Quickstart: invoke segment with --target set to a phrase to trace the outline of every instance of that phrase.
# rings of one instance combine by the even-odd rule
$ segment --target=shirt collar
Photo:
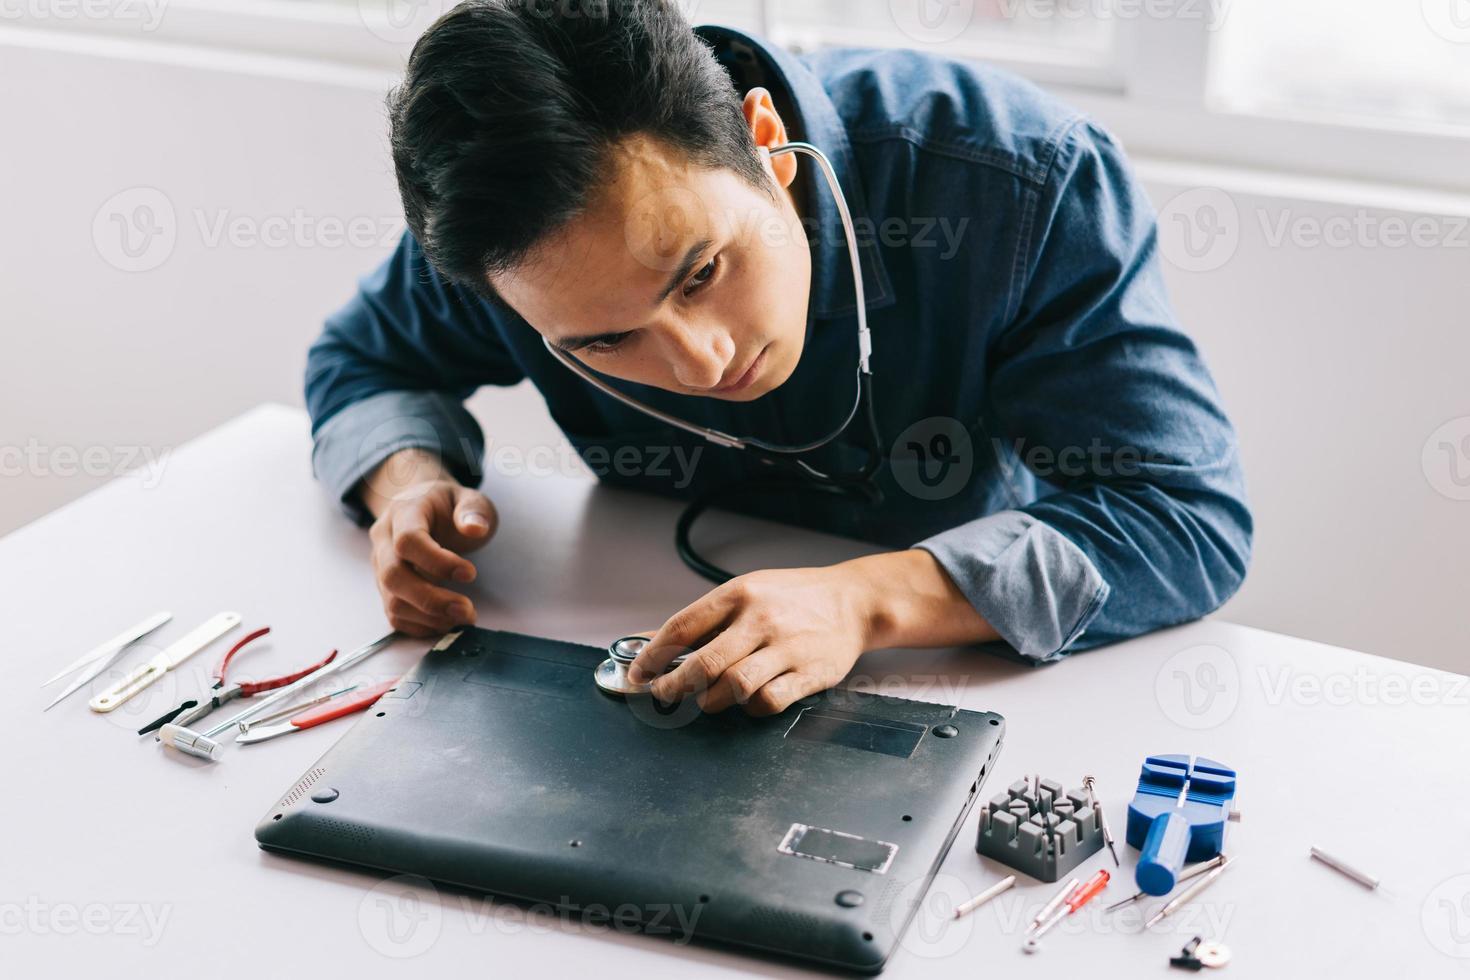
[[[695,27],[696,34],[715,49],[716,56],[728,65],[747,51],[758,59],[766,88],[786,96],[799,118],[785,121],[793,137],[812,144],[827,155],[847,200],[849,211],[857,230],[866,304],[871,309],[894,302],[894,294],[873,235],[862,235],[862,229],[871,227],[864,193],[845,126],[834,103],[816,75],[791,53],[736,29],[713,25]],[[814,238],[810,312],[815,317],[827,319],[852,315],[856,308],[846,239],[837,205],[815,161],[803,155],[798,179],[804,181],[809,213],[805,218],[808,238]]]

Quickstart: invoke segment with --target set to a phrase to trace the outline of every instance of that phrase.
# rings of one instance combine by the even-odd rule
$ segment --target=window
[[[772,15],[777,30],[830,42],[884,46],[942,47],[955,54],[980,53],[1009,47],[1014,55],[1027,53],[1040,60],[1055,60],[1068,54],[1090,56],[1107,51],[1112,43],[1112,20],[1099,14],[1098,0],[775,0]]]
[[[1342,118],[1346,120],[1470,124],[1470,0],[1233,0],[1218,39],[1210,89],[1220,105],[1236,111]]]
[[[829,45],[872,47],[906,47],[935,51],[955,57],[978,59],[1020,70],[1038,80],[1062,84],[1105,85],[1113,75],[1115,22],[1098,11],[1114,0],[764,0],[772,39],[797,50]]]
[[[827,44],[907,46],[996,63],[1038,81],[1107,124],[1135,153],[1176,161],[1230,165],[1470,192],[1470,170],[1461,164],[1470,145],[1470,0],[764,0],[766,22],[775,41],[806,48]]]
[[[1462,165],[1470,144],[1470,0],[674,0],[692,21],[723,23],[758,33],[797,51],[829,46],[906,47],[999,65],[1037,81],[1098,119],[1125,142],[1134,156],[1190,163],[1237,165],[1309,175],[1379,181],[1425,189],[1470,192],[1470,169]],[[457,0],[168,0],[167,15],[142,38],[259,58],[285,57],[345,70],[344,78],[375,85],[399,72],[416,35]],[[141,37],[133,24],[114,18],[37,19],[30,27]],[[545,5],[586,6],[627,0],[524,0]]]

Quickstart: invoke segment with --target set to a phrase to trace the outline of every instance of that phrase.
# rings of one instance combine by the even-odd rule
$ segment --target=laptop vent
[[[320,819],[319,824],[320,830],[325,834],[336,837],[342,837],[355,844],[364,845],[370,844],[376,835],[373,829],[334,819]]]
[[[891,913],[892,903],[902,889],[904,883],[899,878],[892,878],[887,884],[881,893],[876,904],[875,918],[881,921],[886,921]]]
[[[283,809],[290,807],[301,799],[312,785],[325,774],[325,769],[318,767],[310,770],[282,800],[279,807]]]
[[[758,907],[748,915],[746,920],[751,931],[772,932],[778,934],[800,934],[813,935],[818,933],[822,927],[821,922],[813,916],[769,907]]]

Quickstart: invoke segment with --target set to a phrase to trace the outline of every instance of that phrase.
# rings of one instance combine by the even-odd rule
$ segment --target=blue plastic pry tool
[[[1147,895],[1162,896],[1173,890],[1183,865],[1211,859],[1222,852],[1226,824],[1229,819],[1236,787],[1236,771],[1214,760],[1184,755],[1158,755],[1145,758],[1136,792],[1128,811],[1126,836],[1128,844],[1141,852],[1136,872],[1137,886]]]

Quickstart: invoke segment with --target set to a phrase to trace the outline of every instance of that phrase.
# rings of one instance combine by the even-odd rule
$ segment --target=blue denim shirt
[[[1016,654],[1034,663],[1199,617],[1225,602],[1245,577],[1253,531],[1232,428],[1195,346],[1177,324],[1162,281],[1153,212],[1109,134],[1027,83],[998,71],[908,51],[833,50],[800,57],[725,28],[701,27],[742,90],[759,83],[771,90],[791,134],[826,151],[845,190],[858,232],[872,338],[875,405],[888,459],[876,478],[884,498],[879,505],[816,494],[750,497],[742,510],[891,546],[927,548]],[[310,350],[305,377],[317,475],[356,520],[367,522],[355,486],[384,457],[407,446],[437,450],[461,480],[476,486],[483,479],[483,433],[461,403],[481,385],[535,384],[572,445],[606,481],[684,497],[758,472],[759,461],[663,426],[596,391],[550,357],[533,328],[509,311],[441,278],[407,234],[393,255],[368,277]],[[631,386],[630,391],[656,406],[721,430],[795,444],[831,431],[851,404],[857,349],[850,265],[836,207],[811,166],[803,166],[813,267],[806,349],[790,381],[753,403],[738,404]],[[839,470],[860,466],[864,431],[857,423],[812,461]]]

